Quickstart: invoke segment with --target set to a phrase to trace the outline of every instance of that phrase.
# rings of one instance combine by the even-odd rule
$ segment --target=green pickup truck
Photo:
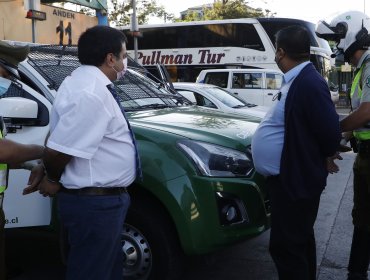
[[[259,119],[232,118],[227,114],[217,114],[201,107],[187,105],[188,101],[176,93],[168,91],[161,83],[154,82],[138,71],[129,70],[123,79],[115,84],[138,142],[143,171],[143,181],[137,181],[129,189],[132,201],[122,234],[122,248],[125,255],[124,279],[176,279],[182,268],[186,256],[204,254],[257,235],[269,228],[270,209],[263,178],[255,172],[250,151],[251,138],[258,124]],[[8,129],[8,138],[25,143],[43,143],[48,131],[51,104],[63,79],[79,66],[76,47],[48,46],[33,47],[28,59],[20,64],[21,79],[13,82],[10,91],[0,99],[0,113],[5,119]],[[25,185],[28,175],[26,171],[12,171],[10,185],[19,185],[8,189],[5,201],[5,210],[10,222],[6,227],[38,226],[50,224],[53,220],[52,209],[52,201],[37,194],[22,196],[19,186]]]

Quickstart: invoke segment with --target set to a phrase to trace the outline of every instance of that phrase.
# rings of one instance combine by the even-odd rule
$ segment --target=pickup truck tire
[[[135,198],[130,206],[122,236],[122,244],[125,257],[124,270],[124,279],[133,280],[155,279],[168,280],[179,279],[183,270],[184,262],[184,256],[177,237],[177,233],[167,214],[158,203],[152,203],[146,200],[135,203]]]

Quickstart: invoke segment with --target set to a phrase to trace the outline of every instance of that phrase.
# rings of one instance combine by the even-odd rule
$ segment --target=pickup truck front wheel
[[[160,279],[162,280],[177,279],[182,272],[184,261],[184,256],[180,247],[176,231],[170,222],[166,213],[149,203],[141,201],[137,206],[133,200],[127,216],[122,234],[122,249],[124,253],[124,267],[123,278],[130,280]]]

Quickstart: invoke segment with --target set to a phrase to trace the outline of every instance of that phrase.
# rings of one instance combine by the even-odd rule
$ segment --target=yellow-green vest
[[[358,108],[360,106],[362,94],[361,82],[361,78],[364,66],[367,62],[364,62],[361,67],[360,69],[355,76],[351,88],[351,93],[350,93],[352,108],[354,110]],[[355,130],[354,129],[353,133],[356,139],[361,140],[369,140],[370,138],[370,132],[369,128],[360,128]]]
[[[7,176],[8,172],[7,169],[7,164],[0,163],[0,194],[4,192],[7,186]],[[3,137],[3,130],[2,132],[0,128],[0,139],[4,138]]]

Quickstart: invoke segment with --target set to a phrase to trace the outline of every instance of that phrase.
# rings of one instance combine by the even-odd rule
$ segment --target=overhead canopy
[[[66,0],[62,1],[54,0],[41,0],[41,3],[46,4],[54,3],[59,2],[68,2],[76,4],[93,9],[98,10],[106,10],[106,12],[108,8],[107,5],[107,0]]]

